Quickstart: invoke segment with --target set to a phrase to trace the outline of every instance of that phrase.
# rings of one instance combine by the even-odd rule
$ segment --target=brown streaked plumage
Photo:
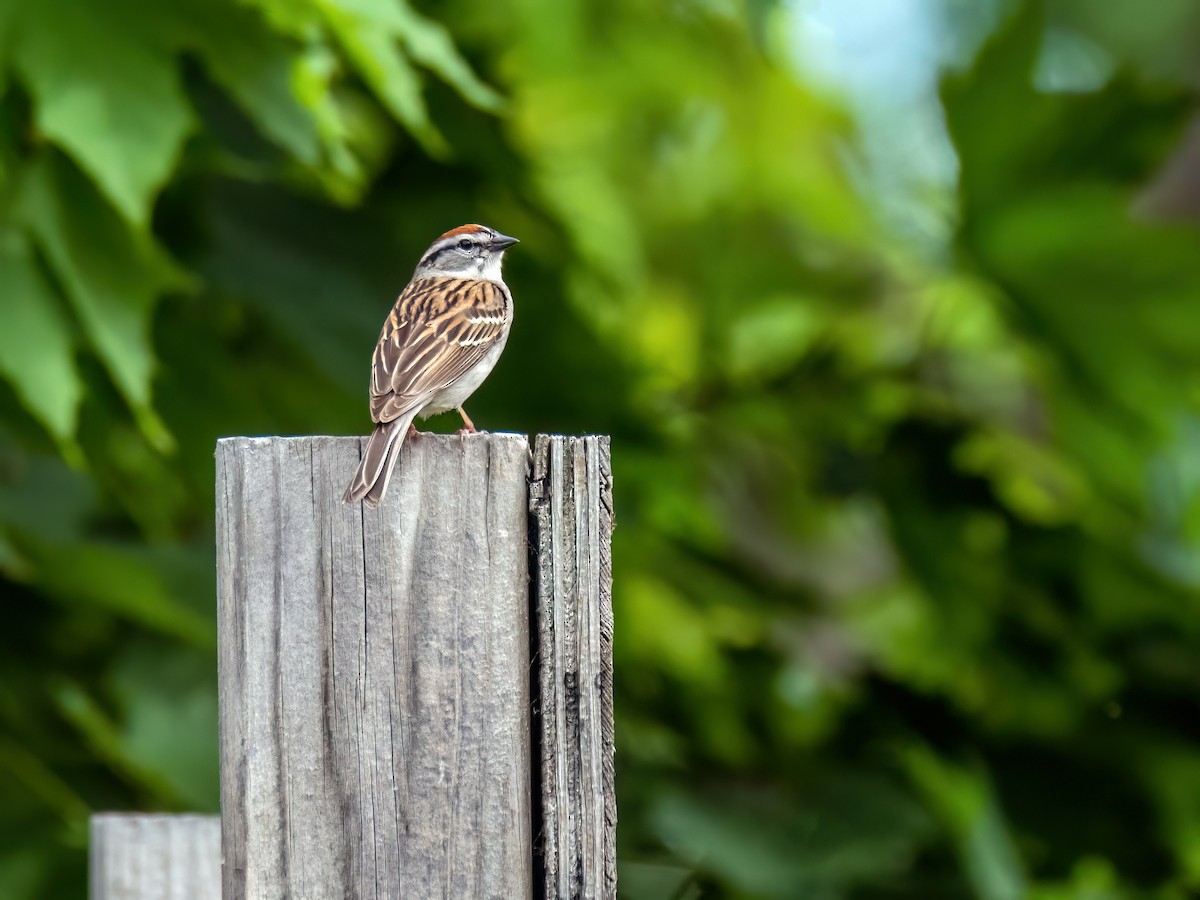
[[[449,387],[483,358],[487,351],[504,336],[507,319],[507,298],[504,286],[488,281],[452,278],[436,278],[411,281],[386,321],[372,359],[371,406],[372,419],[377,422],[391,421],[432,394]],[[444,411],[454,407],[445,407],[428,413]]]
[[[482,225],[466,225],[444,233],[425,253],[413,277],[396,302],[384,324],[372,358],[370,405],[372,419],[377,424],[343,500],[348,503],[362,500],[371,508],[381,503],[406,434],[414,419],[457,408],[469,433],[476,430],[461,406],[493,369],[506,341],[512,318],[512,299],[499,273],[503,251],[517,241]]]

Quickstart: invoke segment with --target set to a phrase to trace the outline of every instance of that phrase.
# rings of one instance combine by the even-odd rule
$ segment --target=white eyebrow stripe
[[[429,247],[421,261],[423,263],[444,251],[455,248],[461,240],[465,239],[475,243],[480,243],[486,238],[491,238],[486,232],[479,231],[461,234],[439,240]]]

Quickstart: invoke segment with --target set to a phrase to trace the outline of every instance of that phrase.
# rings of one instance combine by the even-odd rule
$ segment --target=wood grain
[[[342,505],[340,498],[362,452],[359,438],[229,438],[217,448],[217,520],[224,900],[282,898],[518,898],[532,896],[528,547],[528,442],[522,435],[439,436],[425,435],[408,444],[381,509]]]
[[[541,833],[537,843],[544,872],[544,897],[612,900],[616,895],[616,807],[613,760],[611,553],[610,538],[613,525],[609,440],[605,437],[538,436],[535,446],[530,495],[532,553],[537,633],[537,716],[540,726],[540,793]]]
[[[188,815],[150,815],[105,813],[91,816],[90,827],[89,894],[91,900],[221,900],[220,853],[220,819],[216,816]]]

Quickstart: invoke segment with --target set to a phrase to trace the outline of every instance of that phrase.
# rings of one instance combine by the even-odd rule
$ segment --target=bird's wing
[[[454,278],[432,278],[411,281],[398,299],[383,328],[372,359],[371,412],[374,422],[387,422],[405,414],[433,394],[453,383],[471,369],[504,334],[507,312],[507,301],[504,287],[492,281]]]

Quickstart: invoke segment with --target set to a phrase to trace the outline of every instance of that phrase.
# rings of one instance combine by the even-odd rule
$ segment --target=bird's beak
[[[517,238],[496,233],[491,242],[490,249],[497,251],[504,250],[513,245],[520,242]]]

